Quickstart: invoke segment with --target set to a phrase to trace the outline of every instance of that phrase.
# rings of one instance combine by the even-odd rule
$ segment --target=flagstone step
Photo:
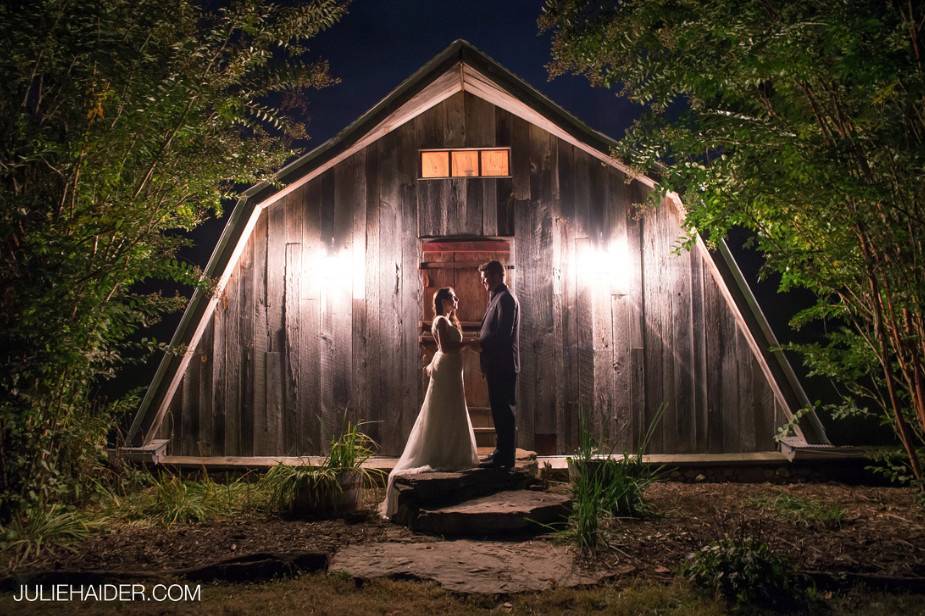
[[[410,525],[411,529],[418,532],[451,536],[483,536],[514,535],[549,531],[551,525],[563,524],[569,514],[571,502],[569,496],[542,491],[521,489],[503,491],[451,505],[434,509],[421,508]]]

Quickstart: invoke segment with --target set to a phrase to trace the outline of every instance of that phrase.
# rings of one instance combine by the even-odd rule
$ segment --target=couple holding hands
[[[434,318],[431,330],[437,345],[437,352],[425,370],[430,379],[425,398],[402,454],[389,476],[386,498],[381,507],[382,514],[387,517],[392,515],[391,488],[396,475],[432,471],[462,470],[478,466],[512,469],[515,461],[515,422],[516,380],[519,369],[519,336],[520,306],[504,282],[505,267],[498,261],[490,261],[479,266],[482,285],[490,297],[481,325],[478,341],[465,342],[457,313],[459,299],[451,287],[439,288],[434,295]],[[465,399],[462,352],[466,346],[480,352],[480,365],[487,382],[490,403],[496,434],[496,446],[492,455],[481,463],[477,455],[475,438]]]

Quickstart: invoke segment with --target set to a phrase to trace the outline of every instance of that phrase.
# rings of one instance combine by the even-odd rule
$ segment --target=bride
[[[380,514],[387,518],[393,515],[397,506],[392,499],[392,485],[397,475],[437,470],[459,470],[479,466],[474,434],[465,399],[462,356],[463,338],[460,322],[457,316],[458,298],[451,287],[437,289],[433,299],[435,317],[431,329],[438,348],[430,364],[424,369],[430,380],[423,404],[412,429],[402,454],[389,476],[386,498],[380,507]]]

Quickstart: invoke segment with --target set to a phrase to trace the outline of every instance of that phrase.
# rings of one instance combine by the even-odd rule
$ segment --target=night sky
[[[550,60],[550,35],[538,33],[536,22],[541,6],[541,1],[529,0],[436,2],[416,0],[397,0],[393,1],[357,0],[351,5],[349,13],[338,25],[309,42],[310,56],[325,58],[330,62],[332,73],[341,79],[341,83],[326,89],[308,92],[310,141],[307,150],[317,147],[373,106],[401,82],[456,39],[465,39],[593,128],[619,140],[641,108],[611,91],[591,87],[583,77],[567,76],[549,81],[545,66]],[[782,296],[776,293],[776,280],[758,282],[757,277],[761,262],[758,254],[740,247],[747,234],[742,233],[730,238],[730,245],[778,337],[783,341],[794,338],[787,328],[787,321],[797,309],[810,303],[811,295],[798,293]],[[184,258],[204,267],[225,221],[208,221],[192,235],[196,245],[182,253]],[[178,314],[169,317],[152,332],[164,341],[169,338],[179,319]],[[826,396],[825,384],[806,382],[811,399]],[[150,363],[144,375],[139,374],[141,384],[150,379],[157,364]],[[798,360],[792,362],[799,373],[803,371]]]

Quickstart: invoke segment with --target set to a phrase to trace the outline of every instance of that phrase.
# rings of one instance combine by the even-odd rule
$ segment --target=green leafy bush
[[[751,536],[727,537],[709,544],[689,555],[681,573],[696,587],[728,601],[736,608],[759,607],[781,610],[791,610],[805,606],[811,595],[789,561],[774,553],[768,545]]]
[[[178,250],[189,243],[183,232],[222,214],[238,185],[269,181],[306,137],[303,103],[306,91],[335,83],[324,60],[309,56],[304,43],[339,20],[346,12],[346,2],[335,0],[275,4],[254,0],[216,4],[184,0],[90,0],[82,2],[52,0],[27,5],[0,3],[0,38],[4,43],[4,59],[0,67],[0,235],[9,249],[0,253],[0,523],[8,524],[20,511],[38,515],[54,502],[81,502],[80,492],[96,468],[108,434],[138,404],[101,399],[101,384],[120,375],[127,358],[148,359],[154,351],[183,352],[135,336],[167,312],[181,308],[187,299],[143,292],[144,282],[168,281],[207,292],[213,282],[178,257]]]

